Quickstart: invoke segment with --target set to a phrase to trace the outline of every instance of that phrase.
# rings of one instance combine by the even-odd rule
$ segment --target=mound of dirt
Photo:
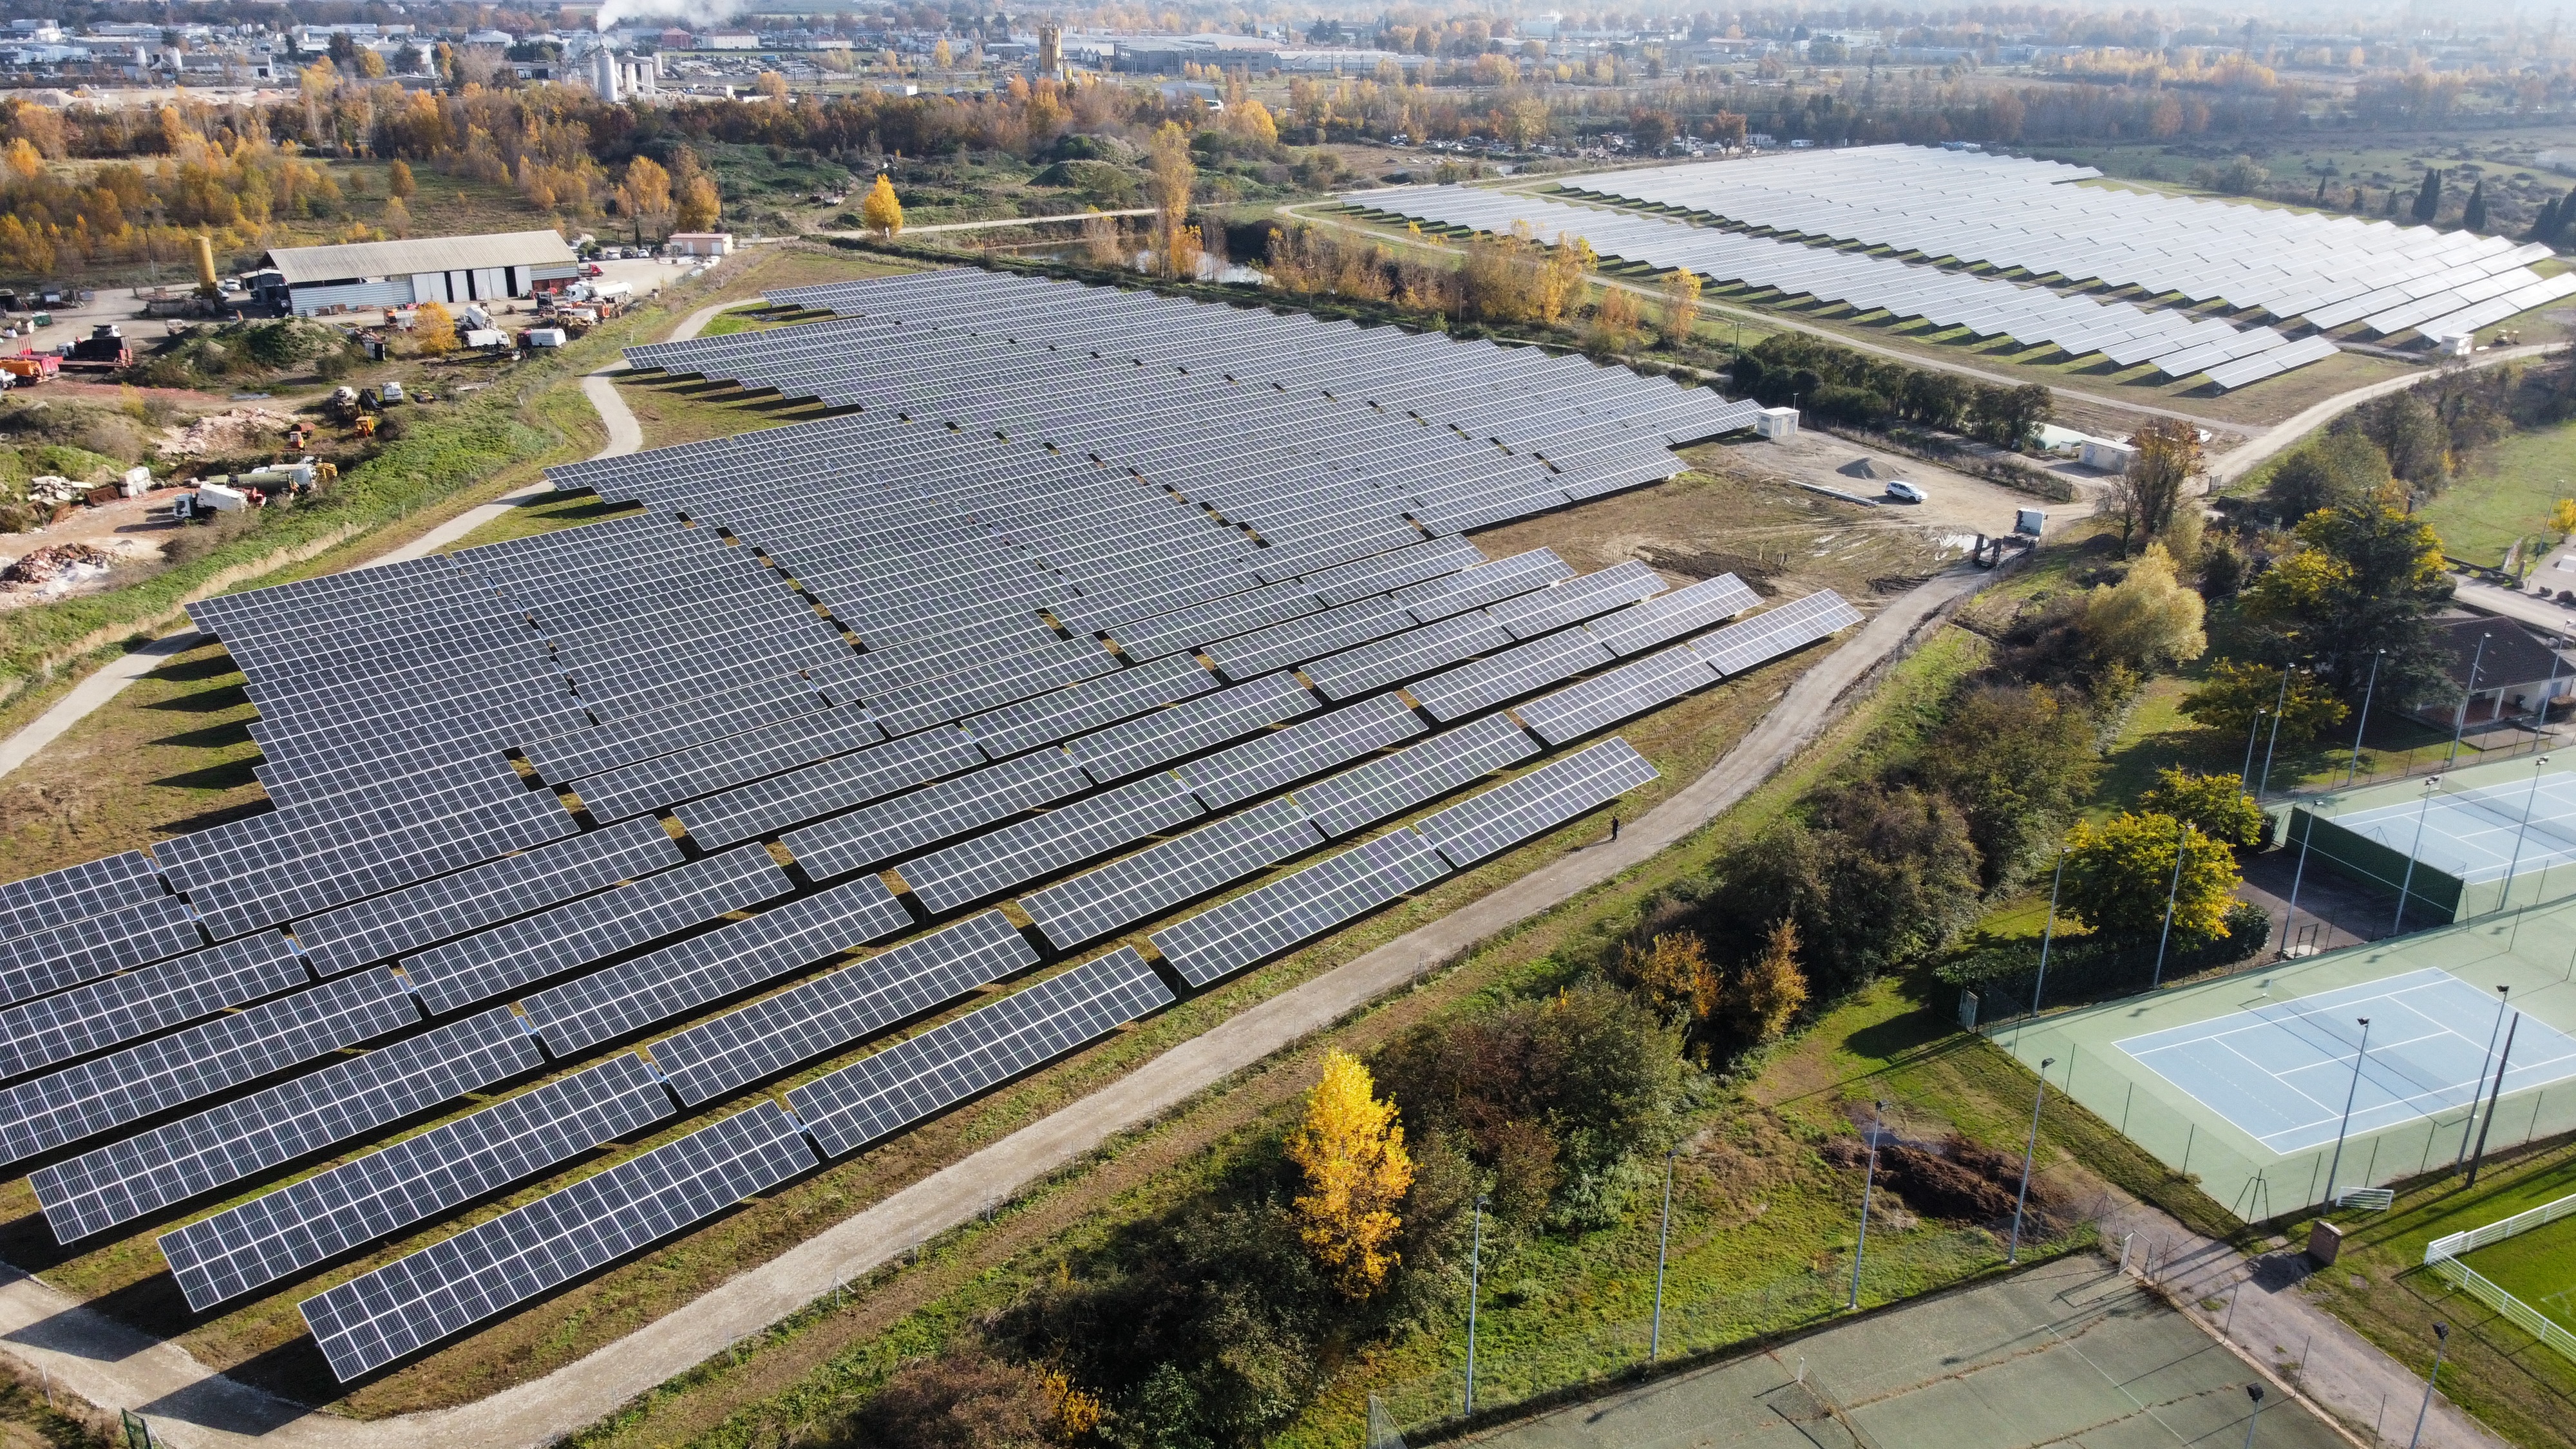
[[[234,409],[201,417],[183,427],[166,427],[155,445],[161,457],[174,459],[216,457],[269,449],[297,420],[290,415],[256,407]]]
[[[38,587],[66,580],[77,582],[113,567],[118,557],[105,549],[85,543],[73,542],[37,548],[0,569],[0,588]]]
[[[1879,1152],[1878,1179],[1922,1215],[1956,1222],[1987,1223],[2011,1216],[2020,1182],[2020,1157],[1981,1147],[1955,1135],[1937,1145],[1885,1140]],[[1826,1143],[1822,1154],[1836,1167],[1862,1168],[1868,1155],[1864,1141],[1839,1136]],[[2046,1183],[2035,1176],[2030,1185],[2030,1207],[2044,1215],[2055,1199]]]
[[[1844,476],[1865,479],[1890,479],[1900,476],[1892,467],[1872,458],[1861,458],[1841,466],[1837,471]]]

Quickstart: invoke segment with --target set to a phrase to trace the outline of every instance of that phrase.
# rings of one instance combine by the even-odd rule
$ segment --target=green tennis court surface
[[[2568,1329],[2576,1332],[2576,1218],[2567,1218],[2467,1253],[2461,1261],[2530,1307]]]
[[[2177,1444],[2235,1446],[2244,1440],[2252,1371],[2237,1357],[2091,1253],[2080,1253],[1974,1289],[1938,1296],[1754,1355],[1692,1371],[1477,1436],[1476,1442],[1527,1449],[1957,1449],[1961,1446],[2082,1445],[2086,1449],[2166,1449]],[[2340,1449],[2344,1441],[2297,1404],[2268,1390],[2257,1438],[2263,1449]]]

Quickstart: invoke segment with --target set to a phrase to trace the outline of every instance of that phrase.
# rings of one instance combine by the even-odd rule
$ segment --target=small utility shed
[[[431,301],[449,304],[525,297],[558,287],[578,276],[578,261],[571,248],[555,230],[536,231],[275,249],[263,261],[275,274],[268,285],[284,290],[284,309],[307,316],[335,308],[401,307]]]

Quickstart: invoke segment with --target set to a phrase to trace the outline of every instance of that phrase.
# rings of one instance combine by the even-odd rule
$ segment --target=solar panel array
[[[2334,343],[2318,336],[2292,340],[2271,326],[2240,327],[2166,306],[2110,302],[1873,253],[1833,250],[1775,236],[1690,224],[1676,217],[1646,215],[1530,195],[1446,186],[1401,187],[1355,193],[1348,203],[1366,213],[1500,234],[1524,222],[1542,238],[1581,237],[1602,256],[1694,272],[1721,284],[1738,284],[1930,322],[1940,328],[1963,328],[1976,337],[2008,336],[2023,346],[2054,345],[2076,358],[2102,354],[2124,367],[2150,361],[2165,376],[2180,378],[2265,359],[2274,373],[2335,354]]]
[[[1401,688],[1510,650],[1580,639],[1594,663],[1710,628],[1757,602],[1731,577],[1676,590],[1633,563],[1582,577],[1546,550],[1490,561],[1454,530],[1674,472],[1669,444],[1751,412],[1704,392],[1533,354],[984,277],[940,273],[836,293],[855,321],[832,355],[876,360],[869,385],[920,382],[891,363],[923,326],[991,365],[952,384],[955,423],[870,412],[732,442],[639,454],[599,480],[652,506],[644,516],[209,601],[194,610],[245,672],[274,811],[0,888],[0,1152],[24,1162],[51,1228],[67,1244],[270,1178],[231,1208],[160,1232],[191,1305],[220,1308],[397,1235],[1032,971],[1032,983],[807,1086],[807,1135],[835,1153],[877,1139],[1170,1001],[1158,967],[1130,948],[1048,975],[1047,959],[1281,867],[1289,917],[1216,933],[1168,966],[1194,982],[1293,930],[1362,912],[1448,871],[1429,841],[1401,830],[1299,870],[1296,859],[1532,758],[1541,748],[1508,713],[1455,711],[1435,731]],[[813,1165],[794,1119],[756,1107],[310,1298],[305,1311],[336,1373],[365,1374]],[[1053,342],[1003,341],[1064,382],[973,393],[1005,368],[988,319],[1042,304]],[[1105,410],[1053,448],[971,409],[1086,397]],[[1163,403],[1222,384],[1237,415],[1208,426]],[[1016,892],[1034,934],[997,911],[940,919]],[[1185,341],[1186,372],[1120,353]],[[351,1157],[372,1136],[441,1113],[427,1131]]]
[[[2075,284],[2125,287],[2332,330],[2360,321],[2368,332],[2387,337],[2413,329],[2428,337],[2463,334],[2576,292],[2576,275],[2539,276],[2530,266],[2553,255],[2546,245],[2355,217],[2068,184],[2102,175],[2090,168],[1971,152],[1888,144],[1716,165],[1660,167],[1573,180],[1579,190],[1713,217],[1783,235],[2018,271]]]

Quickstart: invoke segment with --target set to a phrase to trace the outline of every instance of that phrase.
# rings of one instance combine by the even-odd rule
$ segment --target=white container
[[[463,344],[470,349],[503,348],[509,346],[507,334],[501,330],[485,328],[469,330],[463,334]]]
[[[547,348],[558,348],[567,344],[567,334],[562,328],[531,328],[522,333],[522,340],[528,347]]]
[[[246,511],[250,505],[246,494],[223,484],[202,481],[197,488],[197,505],[199,510]]]
[[[152,477],[148,467],[139,466],[125,471],[121,476],[120,482],[122,496],[129,498],[146,496],[152,489]]]
[[[1795,436],[1798,428],[1799,413],[1797,409],[1790,407],[1763,408],[1754,425],[1759,436],[1775,442],[1785,441]]]
[[[2080,462],[2090,470],[2112,473],[2124,473],[2137,452],[2131,445],[2089,438],[2082,445]]]

